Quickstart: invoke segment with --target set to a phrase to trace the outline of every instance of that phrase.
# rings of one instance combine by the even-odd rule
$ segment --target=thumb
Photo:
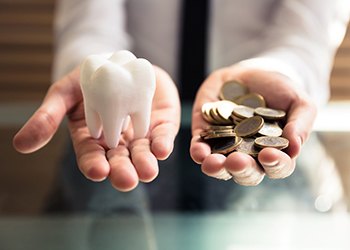
[[[16,150],[22,153],[30,153],[35,151],[46,145],[48,143],[55,133],[66,113],[82,99],[78,77],[78,70],[75,70],[69,75],[51,86],[42,104],[32,116],[13,138],[13,145]]]
[[[55,108],[57,105],[53,102],[57,102],[48,98],[48,100],[42,104],[39,108],[20,130],[14,137],[13,144],[16,150],[22,153],[30,153],[35,151],[39,149],[48,143],[56,131],[63,118],[64,114]]]
[[[307,140],[312,130],[313,124],[316,117],[316,106],[310,101],[301,100],[291,106],[291,110],[290,108],[288,120],[283,132],[283,136],[289,140],[289,146],[287,150],[288,155],[292,158],[294,158],[299,155],[302,146]]]

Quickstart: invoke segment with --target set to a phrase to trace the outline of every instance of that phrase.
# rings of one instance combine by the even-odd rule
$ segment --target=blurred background
[[[12,137],[38,106],[51,82],[50,76],[53,46],[52,25],[54,6],[54,0],[0,0],[0,215],[17,214],[32,215],[39,214],[42,210],[45,199],[52,189],[58,160],[68,138],[66,129],[62,126],[53,139],[46,147],[31,155],[22,155],[15,152],[12,146]],[[350,101],[350,32],[348,28],[347,35],[335,59],[331,80],[331,98],[329,106],[321,116],[327,121],[319,120],[316,128],[330,162],[336,166],[340,174],[348,205],[350,204],[350,126],[340,128],[336,125],[347,124],[350,108],[349,99]]]

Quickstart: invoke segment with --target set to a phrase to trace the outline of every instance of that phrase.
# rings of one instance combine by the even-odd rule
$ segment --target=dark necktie
[[[179,51],[179,72],[180,92],[181,100],[184,106],[189,103],[193,103],[198,88],[206,76],[206,48],[209,5],[209,0],[182,0],[181,37]],[[189,155],[189,143],[191,139],[191,134],[190,127],[185,124],[180,131],[178,138],[181,150],[184,154],[179,157],[178,161],[179,177],[179,209],[187,211],[200,210],[204,208],[205,185],[204,184],[206,176],[200,171],[200,167],[193,162]],[[187,111],[183,107],[183,112]],[[187,113],[190,112],[188,107]]]
[[[209,4],[209,0],[183,0],[182,7],[182,33],[180,45],[180,55],[179,78],[181,89],[180,91],[182,100],[190,101],[193,102],[198,87],[205,77],[206,61],[207,31]]]

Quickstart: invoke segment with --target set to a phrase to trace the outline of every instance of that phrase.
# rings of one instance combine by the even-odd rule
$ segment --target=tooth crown
[[[145,137],[149,128],[152,102],[155,90],[155,75],[153,67],[150,62],[144,59],[135,57],[131,52],[123,50],[110,55],[104,54],[88,56],[81,66],[81,77],[80,79],[84,100],[86,122],[91,135],[95,138],[100,138],[102,130],[106,143],[109,148],[115,148],[118,144],[120,135],[123,128],[127,127],[128,117],[130,115],[133,125],[135,138],[140,138]]]

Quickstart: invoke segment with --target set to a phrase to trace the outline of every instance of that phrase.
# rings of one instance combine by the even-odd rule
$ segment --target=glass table
[[[312,213],[214,213],[192,214],[159,213],[152,215],[126,215],[120,216],[112,215],[90,214],[31,217],[0,217],[0,249],[13,250],[22,249],[31,250],[48,249],[52,250],[61,249],[69,250],[106,249],[114,249],[133,250],[137,249],[164,250],[190,250],[194,249],[211,250],[215,249],[226,250],[338,250],[350,250],[350,214],[335,214],[335,215]]]

